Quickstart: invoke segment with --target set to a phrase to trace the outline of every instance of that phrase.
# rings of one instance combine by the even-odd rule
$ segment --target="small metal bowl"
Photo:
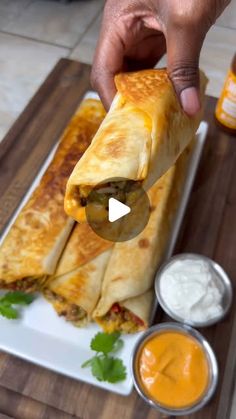
[[[157,273],[155,281],[155,292],[159,303],[163,310],[173,319],[179,322],[195,327],[207,327],[212,325],[218,322],[224,318],[229,310],[232,302],[233,294],[232,285],[230,280],[228,276],[221,266],[217,263],[211,259],[205,256],[197,254],[187,253],[183,253],[172,257],[168,262],[163,264]],[[183,318],[172,311],[171,310],[162,297],[160,288],[161,278],[163,273],[168,269],[170,265],[176,261],[182,260],[183,261],[188,259],[202,260],[207,263],[210,267],[210,268],[216,275],[219,285],[223,287],[224,291],[222,301],[223,312],[218,316],[216,316],[203,322],[193,321],[187,318]]]
[[[211,347],[205,338],[197,331],[188,325],[172,322],[166,322],[152,327],[142,334],[135,346],[132,356],[132,376],[135,388],[140,396],[152,407],[164,414],[167,415],[179,416],[191,414],[199,410],[205,406],[213,395],[217,386],[218,378],[218,367],[215,355]],[[138,365],[140,353],[145,343],[150,339],[166,331],[180,332],[195,339],[205,352],[209,368],[209,381],[205,392],[199,400],[194,404],[181,408],[172,408],[165,406],[150,398],[150,397],[145,391],[140,379]]]

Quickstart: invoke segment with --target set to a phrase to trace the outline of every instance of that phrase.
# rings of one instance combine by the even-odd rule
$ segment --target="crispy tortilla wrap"
[[[43,290],[44,295],[52,304],[57,313],[76,325],[81,326],[88,322],[100,296],[102,281],[107,264],[111,253],[112,243],[104,240],[95,234],[87,223],[76,225],[68,241],[58,265],[55,275],[49,278]]]
[[[152,311],[152,302],[154,293],[153,286],[153,282],[156,271],[163,259],[167,246],[176,213],[180,200],[193,145],[191,144],[182,154],[175,165],[153,185],[149,192],[149,198],[152,206],[152,210],[148,224],[140,235],[129,241],[115,244],[114,248],[105,273],[102,289],[101,297],[95,310],[93,316],[97,323],[101,325],[106,332],[112,332],[118,330],[124,332],[133,333],[147,328]]]
[[[105,114],[104,108],[98,100],[84,100],[65,130],[55,156],[31,197],[18,216],[5,239],[0,247],[0,287],[18,290],[32,291],[45,281],[46,277],[54,273],[58,261],[74,223],[65,213],[63,204],[66,184],[68,178],[74,166],[89,145]]]
[[[147,70],[131,73],[122,73],[116,76],[115,80],[117,92],[110,109],[107,115],[96,134],[89,148],[75,167],[67,183],[65,199],[65,211],[80,223],[86,220],[85,209],[90,191],[99,183],[109,184],[109,179],[122,178],[133,180],[142,183],[144,188],[148,190],[175,162],[180,154],[189,143],[197,129],[201,118],[201,112],[193,118],[186,115],[182,109],[166,70]],[[203,98],[206,85],[206,77],[201,72],[201,97]]]

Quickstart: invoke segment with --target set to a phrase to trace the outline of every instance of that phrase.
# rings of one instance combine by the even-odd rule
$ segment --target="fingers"
[[[91,78],[91,83],[93,87],[98,93],[106,109],[108,110],[115,95],[116,91],[114,80],[114,76],[122,70],[123,66],[123,58],[124,52],[122,42],[118,35],[114,32],[112,33],[108,33],[108,30],[102,29],[97,47],[96,49],[95,56],[92,67]]]
[[[169,75],[174,85],[176,92],[179,97],[182,106],[184,110],[188,115],[193,116],[199,111],[201,107],[199,89],[199,59],[201,48],[203,43],[204,37],[199,29],[188,26],[185,27],[172,29],[167,34],[167,62]]]
[[[153,68],[159,61],[163,57],[166,52],[166,43],[165,39],[164,34],[155,30],[144,28],[142,32],[142,38],[138,40],[138,35],[134,41],[134,45],[129,49],[128,55],[126,55],[125,60],[128,70],[132,71],[136,71],[140,70]]]

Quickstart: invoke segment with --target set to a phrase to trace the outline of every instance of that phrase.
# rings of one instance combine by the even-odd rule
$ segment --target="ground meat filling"
[[[84,207],[87,205],[87,201],[86,197],[82,196],[81,195],[80,188],[78,187],[74,187],[72,193],[71,197],[74,201],[74,203],[76,203],[80,202],[80,204],[83,208]]]
[[[129,333],[133,333],[143,329],[144,325],[144,322],[138,317],[125,308],[120,306],[119,304],[113,304],[112,308],[110,310],[103,318],[108,324],[108,326],[114,324],[115,326],[115,330],[119,330],[123,332]]]
[[[87,204],[87,199],[85,197],[81,197],[80,199],[80,203],[82,207],[85,207]]]
[[[8,283],[4,281],[0,281],[0,288],[2,288],[17,291],[25,291],[23,292],[29,291],[27,292],[35,290],[36,286],[36,279],[34,278],[28,277],[30,278],[24,278],[20,280],[15,281],[10,283]]]
[[[80,307],[74,304],[72,304],[68,306],[68,310],[65,317],[66,317],[67,320],[72,322],[76,322],[80,320],[81,320],[86,317],[86,312]]]
[[[47,288],[44,292],[45,295],[50,301],[55,303],[55,301],[61,303],[65,305],[65,307],[61,309],[58,313],[60,316],[64,316],[65,317],[67,321],[73,322],[75,323],[80,321],[86,317],[86,312],[84,309],[77,305],[68,303],[65,298],[58,294],[48,289]]]

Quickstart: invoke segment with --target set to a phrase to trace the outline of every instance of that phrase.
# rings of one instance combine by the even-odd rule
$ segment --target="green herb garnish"
[[[90,346],[91,349],[97,352],[101,352],[105,354],[107,354],[110,352],[115,352],[117,349],[117,344],[119,347],[123,346],[123,341],[120,337],[120,333],[116,332],[110,334],[99,332],[98,332],[92,340]],[[118,345],[122,344],[121,345],[121,346]]]
[[[120,337],[120,333],[117,332],[109,334],[100,332],[95,335],[95,336],[92,340],[90,346],[92,350],[96,351],[96,355],[82,364],[82,368],[91,367],[91,371],[94,377],[95,377],[100,381],[106,381],[111,383],[115,383],[124,380],[126,377],[126,368],[123,363],[123,361],[119,358],[108,355],[109,353],[113,353],[113,354],[123,347],[123,341]]]
[[[20,291],[16,291],[14,292],[9,292],[4,295],[0,298],[0,315],[9,319],[15,319],[19,318],[19,313],[17,309],[14,306],[20,305],[23,306],[31,304],[34,299],[34,296],[30,294],[26,294]]]

